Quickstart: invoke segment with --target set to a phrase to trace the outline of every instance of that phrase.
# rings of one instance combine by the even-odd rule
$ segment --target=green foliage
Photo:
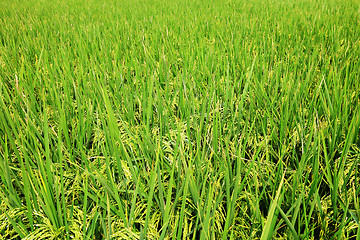
[[[360,132],[360,4],[357,0],[219,1],[202,1],[58,0],[53,1],[37,0],[0,0],[0,239],[273,239],[360,239]]]

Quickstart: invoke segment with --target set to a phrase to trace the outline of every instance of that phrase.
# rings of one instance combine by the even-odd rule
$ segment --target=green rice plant
[[[0,1],[0,239],[360,239],[359,221],[360,107],[360,40],[360,5],[357,0],[221,1],[132,1],[56,0]]]

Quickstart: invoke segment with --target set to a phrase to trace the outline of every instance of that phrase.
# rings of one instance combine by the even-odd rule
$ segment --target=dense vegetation
[[[278,0],[179,1],[149,0],[53,0],[0,0],[0,239],[309,239],[360,239],[360,12],[360,2],[356,0]]]

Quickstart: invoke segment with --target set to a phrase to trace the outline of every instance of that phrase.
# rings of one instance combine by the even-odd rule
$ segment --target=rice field
[[[360,240],[360,2],[356,0],[178,0],[53,0],[0,0],[0,239],[201,239],[325,239]]]

